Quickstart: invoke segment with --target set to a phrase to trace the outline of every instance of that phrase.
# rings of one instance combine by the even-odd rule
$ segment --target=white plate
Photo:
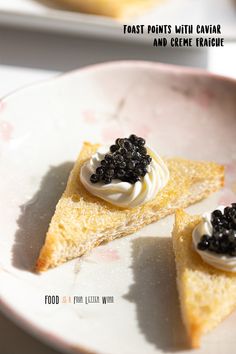
[[[41,275],[34,274],[32,270],[57,201],[63,191],[68,174],[84,140],[109,143],[117,136],[127,135],[132,132],[145,136],[150,144],[163,154],[218,161],[226,165],[227,175],[226,186],[223,190],[191,208],[191,212],[202,212],[222,203],[229,203],[235,199],[236,177],[235,133],[236,85],[235,81],[188,69],[141,62],[123,62],[96,66],[74,72],[40,84],[23,89],[1,101],[0,124],[0,227],[1,231],[0,256],[1,309],[11,318],[31,333],[69,353],[78,353],[81,347],[95,353],[118,354],[154,354],[186,349],[185,335],[180,316],[175,280],[175,268],[170,239],[173,217],[169,217],[144,229],[133,235],[96,248],[89,254],[80,259],[74,260]],[[204,339],[201,353],[231,353],[235,343],[235,314]],[[45,295],[57,295],[62,297],[87,296],[114,296],[114,303],[105,304],[65,303],[50,305],[44,303]]]
[[[60,32],[65,32],[88,36],[118,39],[123,41],[127,39],[138,41],[150,42],[150,36],[124,36],[121,25],[116,21],[105,17],[89,15],[61,10],[46,5],[46,1],[34,0],[14,0],[8,1],[4,0],[0,0],[0,23],[15,26]],[[236,38],[236,14],[235,5],[232,0],[166,0],[153,10],[141,16],[129,21],[133,23],[146,24],[169,24],[173,25],[178,24],[222,24],[223,28],[223,36],[229,39]]]

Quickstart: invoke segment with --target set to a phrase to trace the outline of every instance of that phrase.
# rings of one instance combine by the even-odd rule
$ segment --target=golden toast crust
[[[167,185],[153,200],[133,209],[122,209],[112,205],[90,194],[83,186],[79,178],[80,168],[85,161],[98,149],[99,145],[85,142],[78,159],[74,166],[69,178],[66,189],[57,205],[55,213],[50,224],[45,243],[40,253],[36,266],[36,271],[42,271],[55,266],[68,260],[79,256],[102,242],[110,240],[133,233],[146,225],[174,212],[179,207],[185,207],[207,196],[211,193],[221,188],[224,182],[224,168],[214,163],[198,162],[175,158],[166,160],[170,171],[170,179]]]

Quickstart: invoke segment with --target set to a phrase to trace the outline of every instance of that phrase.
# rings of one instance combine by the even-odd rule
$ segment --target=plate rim
[[[0,102],[3,103],[17,94],[22,91],[39,86],[46,85],[57,80],[65,79],[68,77],[82,73],[97,71],[108,68],[111,69],[118,69],[122,67],[128,67],[132,68],[136,67],[143,68],[148,68],[153,69],[159,71],[163,71],[177,73],[185,75],[200,76],[230,83],[236,85],[236,78],[211,72],[206,69],[198,68],[196,67],[184,66],[153,61],[137,60],[116,60],[114,61],[109,61],[88,65],[81,68],[71,70],[57,74],[53,77],[47,78],[23,85],[18,88],[9,91],[7,94],[0,96]]]

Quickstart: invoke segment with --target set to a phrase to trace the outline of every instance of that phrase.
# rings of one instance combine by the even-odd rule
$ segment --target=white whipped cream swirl
[[[102,182],[92,183],[90,180],[90,176],[96,172],[96,168],[100,166],[100,162],[104,159],[105,154],[109,153],[109,147],[105,146],[98,149],[96,153],[92,156],[90,160],[86,161],[81,168],[80,175],[80,179],[85,188],[92,194],[116,206],[123,208],[133,208],[141,205],[153,199],[157,194],[167,183],[169,179],[169,171],[166,165],[156,152],[147,147],[148,154],[153,158],[147,169],[148,171],[146,175],[139,181],[134,184],[128,182],[124,182],[118,179],[113,179],[111,183],[105,184]]]
[[[236,257],[231,256],[227,255],[217,254],[217,253],[206,250],[203,251],[198,249],[197,245],[200,242],[201,236],[206,235],[212,236],[213,228],[211,222],[211,212],[207,212],[202,215],[202,220],[195,228],[192,233],[193,245],[195,250],[201,257],[205,262],[216,268],[226,271],[232,272],[236,272]],[[216,209],[221,211],[223,213],[225,206],[218,206]]]

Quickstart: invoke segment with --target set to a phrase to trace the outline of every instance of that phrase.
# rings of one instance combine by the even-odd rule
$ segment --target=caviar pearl
[[[90,178],[90,181],[93,183],[95,183],[99,181],[99,176],[96,174],[92,174]]]
[[[104,168],[102,167],[98,167],[96,170],[96,174],[100,176],[102,176],[104,173]]]
[[[116,145],[111,145],[110,148],[111,153],[113,153],[119,149],[120,148]]]

